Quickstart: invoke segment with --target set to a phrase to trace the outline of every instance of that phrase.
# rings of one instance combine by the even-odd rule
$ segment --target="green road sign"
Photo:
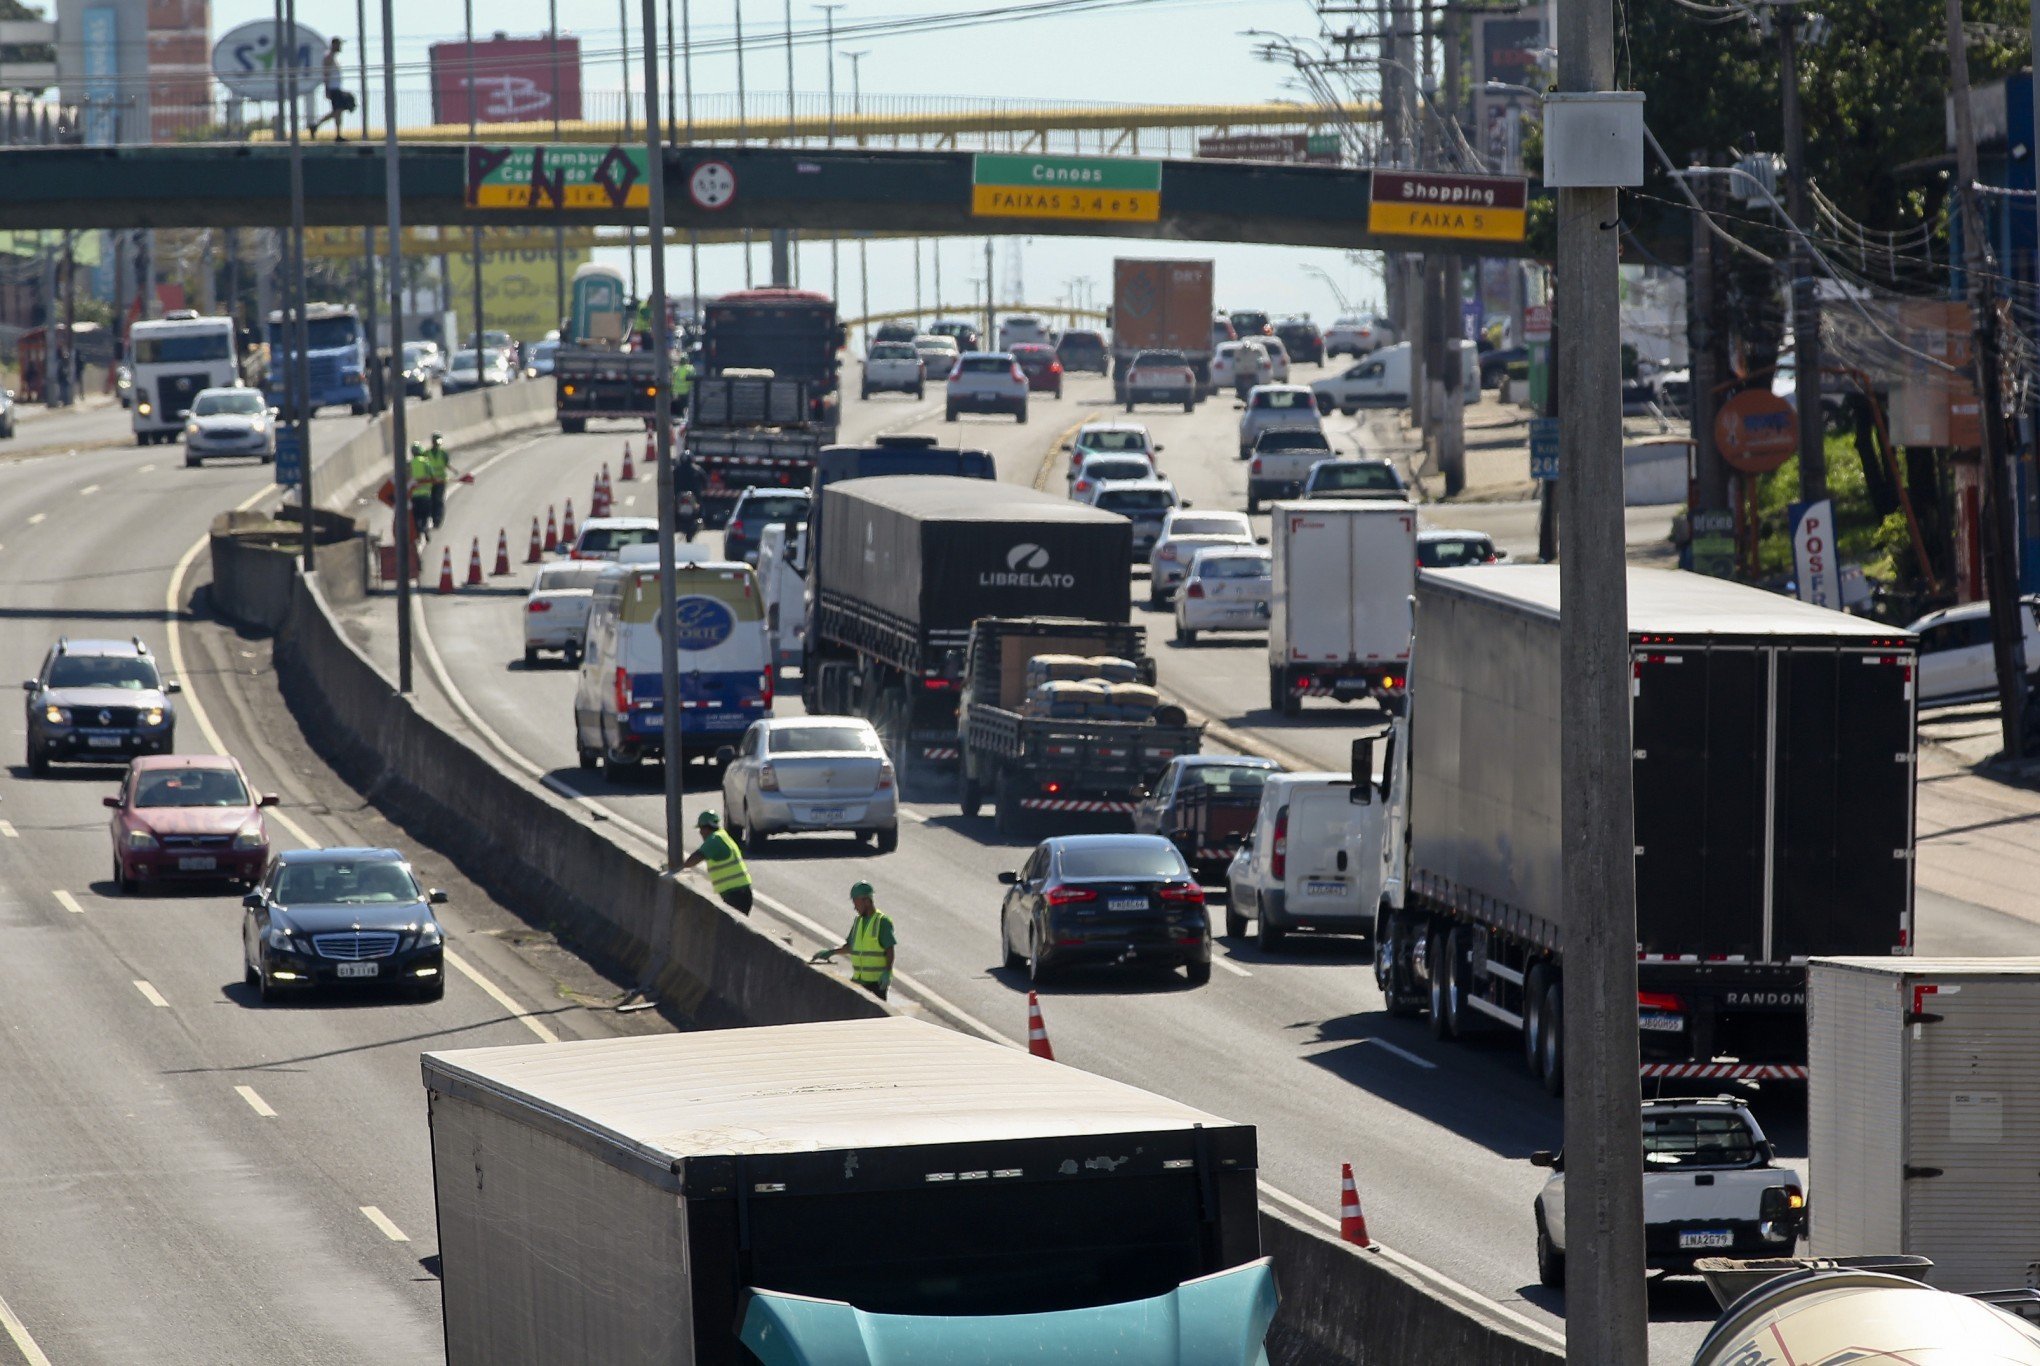
[[[510,209],[553,208],[592,210],[650,207],[645,148],[580,144],[503,146],[470,145],[467,151],[466,204],[473,209]]]
[[[974,217],[1013,218],[1043,218],[1154,222],[1160,218],[1161,162],[1135,159],[979,154],[974,157],[972,211]]]

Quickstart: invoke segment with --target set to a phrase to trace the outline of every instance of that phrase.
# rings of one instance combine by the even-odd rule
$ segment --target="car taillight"
[[[1062,367],[1059,362],[1051,362],[1048,368],[1049,374],[1058,374],[1062,373]]]
[[[744,523],[740,520],[732,520],[726,524],[725,532],[726,540],[734,538],[739,539],[745,538],[746,531]]]
[[[1061,906],[1076,903],[1091,902],[1097,900],[1097,893],[1093,890],[1063,886],[1052,886],[1045,891],[1044,898],[1050,906]]]
[[[615,672],[614,681],[616,707],[619,713],[627,713],[631,706],[631,681],[629,671],[619,667]]]
[[[1160,899],[1166,903],[1181,905],[1202,905],[1205,898],[1201,886],[1191,881],[1166,883],[1159,890]]]
[[[1076,492],[1080,494],[1089,490],[1091,484],[1089,480],[1079,479],[1074,486]]]
[[[1017,362],[1011,367],[1011,377],[1015,380],[1024,383],[1026,382],[1026,376]]]
[[[532,613],[547,612],[551,610],[551,604],[544,600],[534,600],[528,603],[527,611]]]
[[[1201,581],[1193,581],[1185,588],[1185,596],[1190,599],[1201,599],[1205,597],[1205,591]]]
[[[1284,807],[1279,811],[1275,825],[1271,861],[1271,873],[1278,880],[1286,877],[1286,841],[1288,822],[1288,808]]]
[[[768,762],[760,766],[759,773],[759,783],[761,790],[775,792],[780,790],[779,780],[772,765]]]
[[[1250,461],[1250,472],[1255,475],[1262,473],[1262,461],[1260,457],[1256,456]]]
[[[876,786],[881,791],[893,789],[895,780],[895,772],[890,764],[881,764]]]

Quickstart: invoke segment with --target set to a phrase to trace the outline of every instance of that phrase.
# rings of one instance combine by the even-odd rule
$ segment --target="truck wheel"
[[[1449,1040],[1452,1036],[1448,1005],[1449,983],[1447,975],[1449,971],[1449,948],[1446,935],[1441,931],[1433,931],[1429,939],[1427,956],[1428,1002],[1431,1034],[1440,1041]]]
[[[983,795],[980,785],[966,772],[959,776],[959,805],[962,815],[968,818],[977,818],[981,812]]]
[[[1466,1003],[1471,984],[1470,954],[1467,949],[1468,931],[1462,926],[1448,933],[1443,940],[1447,956],[1445,962],[1445,1003],[1449,1035],[1456,1039],[1467,1039],[1478,1031],[1477,1014]]]
[[[1024,816],[1019,800],[1017,785],[1003,771],[997,778],[995,792],[995,828],[999,834],[1008,835],[1019,833]]]
[[[1376,985],[1384,1000],[1386,1012],[1391,1018],[1410,1018],[1419,1012],[1413,1001],[1413,992],[1404,966],[1408,929],[1404,918],[1384,908],[1377,913],[1374,944],[1374,969]]]
[[[564,434],[580,434],[586,431],[586,419],[562,417],[559,419],[561,429]]]
[[[1286,930],[1273,924],[1266,911],[1265,905],[1260,904],[1257,897],[1256,914],[1256,944],[1263,952],[1271,952],[1279,948],[1286,937]]]
[[[1540,963],[1531,966],[1525,976],[1522,997],[1523,1030],[1522,1039],[1526,1067],[1533,1078],[1541,1078],[1542,1033],[1544,1021],[1543,1000],[1548,974],[1546,966]]]
[[[1556,1249],[1547,1232],[1544,1218],[1540,1210],[1536,1217],[1536,1258],[1540,1284],[1546,1288],[1560,1290],[1564,1289],[1565,1271],[1565,1255]]]
[[[1548,1094],[1555,1098],[1564,1094],[1564,1059],[1562,978],[1553,973],[1545,988],[1542,1015],[1541,1079]]]
[[[1292,689],[1285,668],[1275,667],[1270,670],[1271,708],[1286,718],[1299,716],[1302,709],[1300,696]]]

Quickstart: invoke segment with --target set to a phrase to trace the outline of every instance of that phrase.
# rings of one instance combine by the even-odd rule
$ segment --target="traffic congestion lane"
[[[109,885],[108,813],[99,801],[118,783],[119,767],[60,767],[50,780],[29,780],[17,765],[1,785],[0,857],[9,860],[0,986],[9,1025],[0,1048],[0,1175],[13,1188],[0,1222],[0,1296],[53,1359],[150,1361],[438,1359],[437,1295],[416,1261],[431,1250],[431,1189],[415,1055],[435,1043],[531,1041],[535,1033],[465,977],[431,1007],[367,998],[259,1010],[241,985],[238,897],[224,888],[129,899]],[[142,635],[168,665],[169,582],[217,512],[269,487],[269,470],[247,462],[184,470],[175,450],[126,448],[0,468],[0,654],[30,674],[56,635]],[[242,671],[239,638],[185,623],[179,736],[180,751],[207,748],[199,707],[260,788],[286,793],[271,834],[280,845],[297,842],[286,820],[320,843],[359,839],[354,823],[305,804],[305,787],[221,695],[221,676]],[[465,923],[456,904],[446,919],[459,935]]]

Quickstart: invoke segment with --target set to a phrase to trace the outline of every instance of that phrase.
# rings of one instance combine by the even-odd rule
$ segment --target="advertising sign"
[[[536,340],[559,325],[567,310],[560,307],[555,288],[558,279],[550,242],[539,248],[483,251],[483,327],[506,330],[519,340]],[[473,297],[474,274],[471,254],[448,254],[451,296],[463,311],[468,308]],[[590,250],[568,248],[563,272],[570,282],[577,268],[591,258]]]
[[[111,145],[117,141],[117,122],[119,106],[118,12],[113,6],[91,6],[82,11],[81,40],[85,105],[83,124],[84,140],[89,145]]]
[[[303,482],[303,450],[300,440],[300,430],[295,423],[278,423],[274,434],[276,459],[274,469],[274,482],[287,488],[296,487]]]
[[[1518,123],[1523,113],[1535,111],[1535,100],[1519,91],[1488,91],[1481,88],[1490,82],[1541,89],[1545,50],[1542,15],[1475,15],[1474,19],[1475,97],[1476,128],[1481,152],[1493,166],[1511,167],[1519,151]]]
[[[515,38],[499,36],[469,44],[464,41],[437,42],[429,46],[434,122],[459,125],[468,122],[472,86],[475,121],[482,123],[549,122],[556,116],[566,121],[582,118],[581,54],[578,37],[560,37],[556,47],[547,37]]]
[[[1134,159],[981,154],[974,156],[972,207],[973,217],[1074,219],[1096,221],[1159,221],[1162,163]]]
[[[1483,176],[1375,170],[1372,175],[1368,228],[1372,234],[1514,243],[1524,240],[1527,180],[1521,177]]]
[[[469,146],[465,203],[471,208],[492,209],[560,208],[597,211],[624,208],[649,209],[650,199],[645,148],[589,144],[542,144],[513,146]]]
[[[1558,479],[1560,471],[1559,419],[1552,417],[1532,417],[1529,424],[1530,469],[1533,479],[1545,481]]]
[[[296,70],[301,93],[308,93],[317,87],[327,40],[316,31],[300,23],[295,27],[293,41],[287,44],[277,43],[283,27],[269,19],[247,22],[226,32],[212,48],[212,74],[234,94],[250,100],[274,102],[277,98],[278,48],[286,46],[286,65]]]
[[[1721,458],[1737,471],[1748,474],[1765,474],[1777,469],[1798,450],[1798,424],[1795,410],[1787,400],[1767,389],[1746,389],[1734,395],[1720,406],[1715,423],[1716,446]]]
[[[1807,503],[1793,503],[1788,509],[1793,547],[1797,595],[1802,601],[1818,606],[1839,610],[1842,606],[1832,503],[1828,498]]]

